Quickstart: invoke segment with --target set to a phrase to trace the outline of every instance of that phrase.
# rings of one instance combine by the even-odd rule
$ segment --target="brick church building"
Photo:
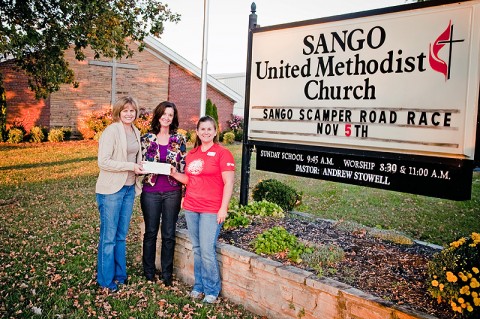
[[[74,72],[79,85],[77,89],[70,85],[62,85],[59,91],[53,93],[46,99],[36,100],[33,92],[29,89],[27,79],[24,73],[14,70],[12,61],[0,62],[0,71],[3,75],[7,101],[7,128],[15,122],[21,122],[28,132],[32,126],[69,127],[76,133],[81,126],[83,119],[95,111],[108,110],[119,96],[130,95],[136,98],[140,107],[150,112],[161,102],[167,100],[174,102],[179,110],[180,128],[188,130],[194,129],[200,113],[201,77],[200,69],[152,37],[147,37],[145,41],[146,47],[142,52],[136,52],[132,58],[119,60],[102,58],[93,60],[93,51],[86,50],[87,58],[83,61],[76,61],[73,50],[66,50],[65,56]],[[234,104],[242,99],[242,96],[214,78],[208,75],[207,86],[207,96],[217,107],[220,129],[224,130],[233,112]]]

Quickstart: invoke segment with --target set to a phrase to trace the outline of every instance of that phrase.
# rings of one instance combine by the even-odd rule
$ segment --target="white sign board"
[[[469,159],[473,159],[474,153],[479,91],[480,57],[480,1],[465,2],[330,22],[307,21],[303,23],[258,29],[253,32],[252,41],[248,135],[250,140],[390,152]]]

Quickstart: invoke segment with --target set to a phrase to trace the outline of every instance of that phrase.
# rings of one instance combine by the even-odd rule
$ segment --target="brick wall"
[[[60,90],[51,95],[51,126],[68,126],[74,128],[82,125],[83,119],[94,111],[110,109],[112,86],[112,67],[89,64],[89,61],[93,61],[93,54],[92,50],[86,50],[87,58],[83,61],[76,61],[73,50],[68,50],[65,55],[75,73],[76,79],[79,83],[78,89],[70,85],[62,85]],[[168,98],[168,62],[158,58],[147,50],[136,52],[132,58],[117,60],[116,77],[116,87],[115,98],[130,95],[136,98],[140,106],[151,112],[156,105]],[[101,58],[96,61],[111,63],[112,59]],[[127,64],[137,69],[119,67],[118,64]]]
[[[14,64],[12,61],[8,61],[0,64],[0,71],[3,75],[3,83],[6,91],[7,107],[7,129],[16,122],[22,123],[28,132],[33,126],[48,126],[50,118],[50,107],[49,100],[47,99],[36,100],[33,92],[29,89],[27,76],[23,71],[14,69]]]
[[[320,319],[437,319],[431,315],[411,310],[365,293],[348,285],[326,278],[318,278],[313,273],[291,266],[286,266],[280,263],[257,255],[227,244],[219,243],[217,249],[217,257],[219,261],[222,280],[222,295],[235,303],[243,305],[246,309],[256,314],[277,319],[285,318]],[[193,286],[193,257],[192,246],[186,230],[180,228],[177,232],[175,252],[174,271],[177,278]],[[159,260],[161,245],[161,236],[158,236],[157,251],[157,267],[159,267]]]
[[[50,99],[37,101],[28,86],[27,77],[21,72],[14,71],[11,62],[0,63],[0,71],[4,76],[4,83],[7,95],[7,124],[11,125],[14,120],[22,120],[28,131],[33,125],[41,125],[53,127],[70,126],[75,134],[86,117],[94,111],[110,109],[112,82],[112,67],[95,65],[88,62],[93,60],[93,50],[87,49],[85,61],[76,61],[73,50],[67,50],[64,55],[75,73],[76,81],[80,84],[76,88],[71,85],[61,85],[59,91],[51,94]],[[136,68],[126,68],[116,67],[116,98],[129,94],[137,99],[140,106],[151,112],[161,101],[170,100],[178,106],[180,118],[180,127],[184,129],[194,129],[199,116],[200,87],[201,83],[198,78],[156,53],[148,49],[141,52],[136,52],[132,58],[116,61]],[[220,126],[222,130],[227,126],[226,121],[230,119],[233,111],[233,101],[208,85],[207,96],[217,105]],[[103,58],[94,61],[111,62],[111,59]]]
[[[175,103],[179,110],[180,122],[180,128],[188,130],[194,129],[199,118],[200,106],[199,104],[201,96],[201,80],[189,73],[184,69],[172,63],[170,69],[169,100]],[[231,119],[231,115],[233,112],[233,106],[234,102],[227,97],[210,86],[207,86],[207,99],[209,99],[216,105],[220,127],[219,131],[225,130],[227,126],[227,121]],[[193,107],[195,104],[197,107]]]

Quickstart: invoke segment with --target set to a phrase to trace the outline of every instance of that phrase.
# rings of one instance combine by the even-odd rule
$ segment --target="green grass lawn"
[[[252,314],[228,302],[206,306],[187,298],[189,287],[179,283],[169,290],[159,285],[148,284],[142,277],[140,225],[142,218],[137,200],[128,239],[128,269],[130,273],[130,284],[119,293],[113,296],[98,291],[95,281],[96,247],[98,241],[99,223],[94,191],[98,169],[96,161],[97,143],[92,141],[72,141],[60,143],[25,144],[16,145],[0,144],[0,212],[2,220],[0,227],[0,318],[30,318],[35,313],[41,313],[37,318],[83,318],[90,317],[147,318],[163,316],[174,318],[255,318]],[[251,188],[262,179],[276,178],[303,192],[303,202],[297,210],[313,214],[322,218],[354,221],[369,226],[402,231],[414,238],[442,245],[475,231],[480,231],[480,173],[474,173],[472,200],[459,202],[279,174],[260,171],[256,171],[252,160]],[[241,162],[241,145],[229,146],[240,165]],[[234,196],[239,198],[240,168],[238,164]]]
[[[98,169],[96,159],[97,143],[90,141],[12,145],[0,144],[0,213],[2,221],[0,227],[0,318],[7,318],[163,318],[256,318],[250,313],[228,301],[215,305],[206,305],[193,301],[188,297],[189,287],[178,282],[173,288],[166,289],[161,285],[147,283],[142,277],[140,225],[142,219],[137,200],[128,239],[128,256],[127,265],[130,277],[129,284],[115,295],[107,294],[98,289],[95,280],[96,255],[99,232],[99,220],[94,191]]]
[[[480,232],[480,172],[474,172],[472,186],[471,200],[465,201],[455,201],[391,191],[314,179],[255,170],[255,154],[252,154],[250,189],[263,179],[274,178],[283,182],[303,193],[302,203],[296,210],[312,214],[318,217],[328,219],[353,221],[371,227],[377,227],[383,229],[392,229],[403,232],[414,239],[425,241],[439,245],[445,245],[455,240],[459,237],[466,236],[474,232]],[[237,163],[241,163],[241,145],[236,145],[231,147]],[[240,165],[237,165],[235,193],[239,195],[240,185]]]

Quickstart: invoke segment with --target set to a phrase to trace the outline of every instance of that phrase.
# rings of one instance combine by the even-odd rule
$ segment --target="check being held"
[[[164,175],[170,175],[171,168],[171,164],[167,163],[163,163],[153,162],[143,161],[142,164],[143,168],[145,172],[150,173]]]

